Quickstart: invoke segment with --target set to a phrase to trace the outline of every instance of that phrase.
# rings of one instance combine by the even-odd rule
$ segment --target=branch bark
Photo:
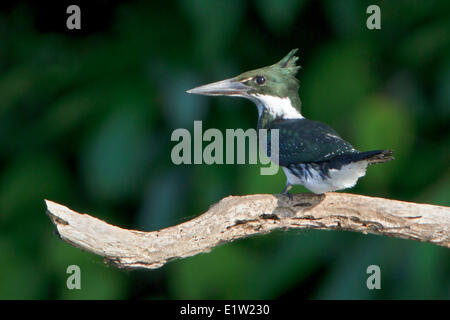
[[[414,203],[342,193],[328,193],[324,195],[302,194],[294,195],[292,199],[281,195],[263,195],[231,196],[223,199],[201,215],[189,221],[157,231],[147,232],[123,229],[109,224],[87,214],[80,214],[62,205],[46,200],[47,213],[55,225],[60,238],[72,245],[104,257],[108,261],[120,268],[140,268],[155,269],[161,267],[170,260],[183,258],[210,251],[215,246],[253,235],[267,233],[277,229],[303,229],[346,230],[428,242],[450,248],[450,207]]]

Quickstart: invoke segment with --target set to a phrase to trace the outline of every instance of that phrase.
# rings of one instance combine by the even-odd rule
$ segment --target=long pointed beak
[[[215,96],[219,96],[223,95],[228,96],[243,96],[252,88],[240,82],[233,79],[228,79],[221,81],[209,84],[194,88],[186,91],[187,93],[204,95]]]

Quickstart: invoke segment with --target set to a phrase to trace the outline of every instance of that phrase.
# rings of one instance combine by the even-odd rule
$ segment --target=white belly
[[[314,169],[310,168],[309,171],[312,175],[305,175],[301,176],[298,174],[294,175],[289,168],[283,167],[286,176],[289,184],[294,185],[303,185],[312,192],[317,194],[349,188],[354,186],[359,178],[365,175],[368,162],[363,160],[345,165],[339,169],[329,169],[329,177],[323,177],[319,172]]]

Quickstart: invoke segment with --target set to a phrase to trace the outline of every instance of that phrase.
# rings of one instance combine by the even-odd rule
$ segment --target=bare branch
[[[218,245],[253,235],[267,233],[277,229],[305,229],[346,230],[415,240],[432,243],[450,248],[450,208],[446,207],[413,203],[342,193],[328,193],[326,195],[298,194],[290,200],[286,196],[274,195],[229,196],[220,201],[203,214],[191,220],[172,227],[150,232],[122,229],[85,214],[78,213],[62,205],[46,200],[47,212],[56,227],[61,239],[75,246],[102,256],[117,266],[123,268],[142,268],[155,269],[161,267],[170,260],[188,257],[204,252],[208,252]]]

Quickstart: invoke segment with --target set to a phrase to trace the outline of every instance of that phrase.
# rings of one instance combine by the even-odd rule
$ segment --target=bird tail
[[[372,151],[362,152],[358,154],[358,158],[360,158],[360,160],[367,160],[369,164],[382,163],[394,160],[394,157],[392,156],[393,152],[393,150],[374,150]]]

